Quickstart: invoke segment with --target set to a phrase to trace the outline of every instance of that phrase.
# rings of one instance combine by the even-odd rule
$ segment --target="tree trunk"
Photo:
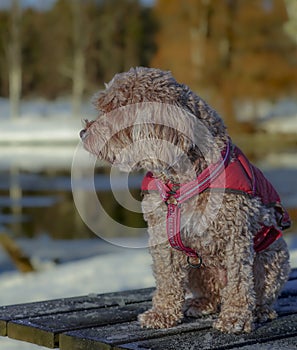
[[[72,99],[72,105],[73,117],[76,118],[80,116],[84,89],[85,85],[85,80],[84,82],[85,74],[85,67],[84,42],[87,38],[84,38],[83,30],[82,7],[80,0],[71,0],[72,11],[73,17],[73,43],[74,47],[73,68],[73,76]]]
[[[190,26],[189,30],[190,38],[190,50],[191,60],[193,68],[193,74],[195,82],[195,85],[200,86],[202,82],[203,72],[204,67],[205,63],[205,51],[207,48],[207,40],[209,36],[210,28],[211,4],[210,0],[202,0],[195,6],[199,6],[196,8],[190,8]],[[199,16],[196,16],[198,12]]]
[[[20,7],[19,0],[12,0],[11,13],[11,22],[10,35],[11,37],[9,47],[9,86],[10,108],[10,114],[12,119],[18,118],[20,113],[20,107],[21,85],[21,54],[20,31],[20,27],[21,11]]]
[[[236,23],[236,15],[238,4],[238,0],[226,0],[225,2],[227,14],[226,15],[226,26],[224,35],[221,40],[220,45],[220,57],[223,74],[222,91],[224,118],[231,134],[234,133],[243,132],[241,123],[237,119],[234,106],[235,106],[236,93],[235,89],[237,88],[232,84],[230,84],[230,75],[232,72],[233,59],[234,51],[234,34]]]
[[[289,19],[285,25],[284,30],[285,28],[286,33],[297,43],[297,1],[295,0],[285,0],[286,8],[287,8],[287,12]]]

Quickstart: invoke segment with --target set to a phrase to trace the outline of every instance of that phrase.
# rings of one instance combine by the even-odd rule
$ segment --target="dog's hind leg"
[[[220,290],[225,281],[225,271],[219,271],[218,269],[201,266],[203,267],[196,269],[191,268],[189,272],[188,285],[189,290],[193,297],[186,299],[184,307],[184,315],[191,317],[199,317],[205,315],[216,313],[218,310],[220,302]]]
[[[287,280],[290,272],[289,255],[287,246],[283,238],[281,238],[275,242],[266,250],[256,254],[254,265],[254,275],[256,298],[255,320],[259,322],[263,322],[276,317],[276,313],[273,309],[273,306],[284,284]]]

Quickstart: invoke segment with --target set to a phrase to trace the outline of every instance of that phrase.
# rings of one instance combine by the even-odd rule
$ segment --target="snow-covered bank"
[[[273,118],[268,119],[260,122],[259,125],[262,130],[264,130],[269,133],[273,133],[278,134],[276,133],[289,134],[296,134],[297,132],[297,114],[293,115],[287,116],[280,116]]]
[[[108,254],[59,265],[53,266],[45,271],[34,273],[22,274],[18,272],[7,272],[0,275],[0,296],[1,304],[4,305],[34,301],[82,295],[93,293],[99,293],[146,287],[152,286],[154,283],[150,267],[151,259],[146,250],[140,249],[124,249],[122,253],[112,254]]]
[[[78,134],[82,127],[82,121],[77,119],[71,118],[67,116],[52,116],[48,118],[29,117],[23,117],[17,120],[11,120],[7,119],[1,120],[0,139],[2,143],[9,143],[13,142],[22,143],[62,143],[77,142],[79,138]]]
[[[76,146],[75,144],[67,145],[31,145],[27,144],[17,145],[8,144],[2,145],[0,143],[0,156],[1,154],[0,170],[8,170],[12,168],[16,168],[24,170],[33,171],[41,169],[53,168],[63,170],[70,170]],[[77,144],[79,141],[77,137]]]
[[[143,249],[123,249],[115,253],[103,255],[60,265],[53,266],[47,270],[37,273],[21,274],[18,272],[8,272],[0,275],[0,301],[1,305],[5,305],[33,301],[98,293],[153,286],[154,282],[151,270],[151,259],[147,251]],[[45,349],[34,345],[16,341],[6,338],[0,338],[0,350],[38,350]]]
[[[1,143],[9,143],[13,142],[20,143],[62,143],[77,142],[79,139],[78,134],[82,127],[82,119],[93,119],[96,115],[95,111],[92,107],[91,103],[87,102],[83,104],[82,109],[81,116],[76,118],[72,114],[71,100],[66,98],[55,101],[48,101],[40,99],[29,101],[21,101],[20,117],[15,120],[9,118],[10,113],[9,108],[9,99],[0,98],[0,118],[1,122],[0,135],[0,139]]]
[[[259,115],[260,118],[259,127],[269,133],[296,134],[297,132],[297,104],[296,99],[284,98],[279,100],[275,104],[267,101],[263,101],[262,105],[266,105],[266,109],[264,106],[263,111],[267,110],[261,115]]]
[[[47,101],[43,99],[39,99],[28,101],[25,100],[21,101],[20,117],[16,120],[10,120],[10,108],[8,99],[0,98],[0,119],[1,123],[0,132],[0,142],[5,143],[17,142],[18,143],[46,143],[50,142],[52,144],[56,142],[61,143],[77,142],[78,138],[78,133],[82,126],[81,119],[94,119],[97,113],[90,101],[85,101],[82,106],[81,115],[77,117],[72,116],[72,106],[70,98],[62,98],[55,101]],[[281,100],[274,104],[263,100],[256,109],[258,118],[255,120],[255,106],[249,102],[239,104],[236,108],[236,112],[239,119],[245,121],[253,120],[257,123],[259,128],[269,133],[280,133],[297,134],[297,105],[295,101],[287,100]]]

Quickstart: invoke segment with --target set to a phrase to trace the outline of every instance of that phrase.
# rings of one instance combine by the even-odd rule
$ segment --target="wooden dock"
[[[142,329],[137,322],[137,315],[151,307],[153,288],[144,289],[97,295],[93,294],[85,296],[14,305],[0,307],[0,335],[23,341],[29,342],[50,348],[59,348],[63,350],[134,349],[151,349],[158,350],[175,349],[179,350],[210,349],[279,349],[284,350],[297,349],[297,270],[293,270],[289,280],[277,302],[276,307],[279,317],[275,320],[257,326],[256,330],[250,334],[223,334],[212,328],[213,318],[209,316],[198,319],[185,318],[182,324],[170,329],[162,330]]]

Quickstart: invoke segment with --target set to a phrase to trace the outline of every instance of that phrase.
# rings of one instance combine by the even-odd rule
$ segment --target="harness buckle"
[[[169,204],[177,205],[178,204],[178,200],[172,195],[170,195],[166,201],[167,206]]]
[[[191,263],[190,260],[190,256],[187,257],[187,263],[188,263],[190,267],[195,268],[200,268],[204,265],[202,259],[202,257],[198,254],[196,252],[196,257],[194,257],[194,259],[198,259],[198,263]]]
[[[179,184],[173,184],[170,189],[166,192],[168,196],[167,200],[164,202],[168,205],[169,204],[178,205],[178,199],[174,196],[176,195],[178,190],[179,190],[180,186]]]

